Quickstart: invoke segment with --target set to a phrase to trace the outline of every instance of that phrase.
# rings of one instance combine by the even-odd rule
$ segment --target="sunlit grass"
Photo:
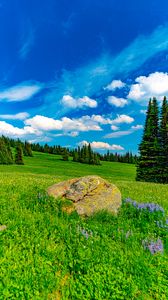
[[[167,231],[155,227],[155,220],[138,217],[134,213],[122,208],[117,218],[103,212],[87,219],[80,219],[76,213],[67,216],[61,209],[61,201],[57,201],[46,196],[44,192],[46,188],[54,183],[74,177],[78,177],[91,174],[96,174],[116,184],[122,192],[123,199],[130,197],[139,202],[153,202],[159,204],[168,212],[168,186],[148,183],[135,182],[135,166],[116,163],[102,163],[102,166],[92,166],[69,162],[62,162],[58,156],[36,153],[33,158],[25,158],[25,166],[0,166],[0,223],[6,225],[7,229],[0,233],[0,274],[1,278],[0,289],[0,299],[94,299],[168,299],[168,252]],[[153,255],[143,247],[142,242],[145,238],[152,239],[162,238],[164,245],[164,254]],[[90,237],[84,236],[84,232],[92,233]]]

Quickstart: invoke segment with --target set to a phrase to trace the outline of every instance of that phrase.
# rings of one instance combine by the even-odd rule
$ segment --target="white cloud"
[[[103,137],[105,138],[117,138],[128,135],[132,134],[134,131],[132,130],[128,130],[124,131],[119,131],[108,134]]]
[[[96,108],[97,106],[97,101],[94,100],[86,96],[85,96],[82,98],[78,98],[76,99],[69,95],[64,95],[61,101],[62,104],[67,107],[72,108],[81,108],[85,107]]]
[[[111,128],[114,132],[115,131],[119,130],[119,127],[115,125],[112,125]]]
[[[111,83],[104,88],[105,89],[112,91],[115,91],[117,89],[121,89],[121,88],[125,87],[126,84],[120,80],[113,80]]]
[[[39,115],[37,115],[32,118],[25,120],[25,124],[37,129],[44,131],[57,130],[62,130],[62,124],[60,120],[54,120],[54,119]]]
[[[20,112],[22,113],[14,114],[6,114],[0,115],[0,119],[13,120],[24,120],[30,116],[27,112]]]
[[[65,132],[52,135],[54,137],[66,136],[75,137],[79,135],[79,132],[75,131],[71,131],[73,132]]]
[[[83,116],[82,117],[78,119],[81,120],[81,121],[91,125],[92,124],[110,125],[122,124],[123,123],[129,124],[133,122],[134,120],[135,119],[127,115],[117,115],[117,118],[113,119],[111,119],[102,115],[94,115],[94,114],[91,116],[87,116],[89,115]],[[116,126],[112,127],[115,128],[112,130],[116,130],[119,128]]]
[[[109,118],[104,117],[106,116],[96,115],[90,115],[92,116],[84,115],[86,116],[82,116],[79,120],[80,120],[85,123],[92,125],[100,124],[103,125],[107,125],[112,123],[112,120]]]
[[[99,125],[92,122],[88,118],[82,117],[78,119],[72,119],[65,117],[61,118],[60,120],[56,120],[52,118],[44,117],[46,116],[37,115],[33,117],[33,118],[25,120],[25,124],[30,126],[36,129],[44,131],[54,131],[58,130],[67,131],[100,131],[102,130],[100,126]]]
[[[0,91],[0,101],[14,102],[14,101],[18,102],[20,101],[24,101],[29,99],[39,92],[42,88],[43,87],[41,83],[35,82],[37,83],[29,82],[24,82],[22,83],[17,85]]]
[[[79,107],[87,106],[86,107],[94,108],[97,107],[97,102],[94,100],[86,96],[82,97],[84,98],[80,98],[77,100],[79,104],[78,103]]]
[[[62,99],[61,98],[61,103],[65,106],[72,108],[76,108],[77,106],[77,100],[72,97],[73,96],[68,95],[64,95]]]
[[[136,126],[131,126],[131,128],[127,130],[113,132],[104,136],[104,138],[118,138],[120,137],[129,135],[135,132],[135,131],[143,129],[143,125],[134,125]]]
[[[137,125],[130,127],[134,130],[139,130],[143,129],[143,125]]]
[[[69,136],[74,137],[78,136],[79,134],[79,132],[77,131],[73,131],[69,133]]]
[[[124,123],[129,124],[133,122],[134,120],[135,119],[127,115],[122,114],[124,115],[118,115],[117,118],[111,121],[112,124],[120,124]]]
[[[34,139],[29,139],[28,142],[32,144],[35,143],[46,142],[46,143],[51,141],[52,139],[52,138],[44,136],[40,137],[38,137]]]
[[[85,94],[89,97],[95,94],[102,89],[103,85],[104,86],[114,78],[120,78],[120,76],[124,74],[124,77],[128,77],[131,72],[141,67],[146,61],[154,56],[158,53],[162,51],[167,50],[168,46],[168,25],[160,26],[149,35],[142,35],[138,37],[130,45],[117,55],[115,57],[108,54],[103,55],[94,61],[75,70],[67,71],[69,70],[64,70],[61,77],[57,82],[53,88],[44,98],[45,102],[44,101],[43,111],[49,110],[54,112],[56,101],[60,101],[63,95],[70,94],[77,95],[81,96]],[[68,108],[62,106],[59,110],[59,117],[64,115]]]
[[[97,115],[88,116],[88,115],[82,117],[77,120],[81,121],[83,123],[87,124],[91,126],[98,124],[105,125],[116,125],[124,123],[127,124],[131,124],[134,120],[135,119],[127,115],[122,114],[124,115],[116,115],[118,116],[114,119],[106,118],[105,116]],[[115,130],[119,128],[115,127],[113,128],[117,128]]]
[[[33,117],[25,120],[24,121],[25,126],[21,128],[16,127],[4,121],[0,121],[0,135],[4,135],[12,137],[16,137],[25,138],[30,140],[39,139],[47,136],[50,138],[61,136],[66,136],[75,137],[79,135],[79,132],[97,131],[101,131],[103,130],[100,125],[111,125],[112,130],[115,131],[120,128],[114,124],[128,123],[126,124],[132,123],[133,119],[126,115],[119,115],[116,119],[112,120],[101,115],[83,116],[80,118],[75,118],[69,119],[71,118],[64,117],[60,119],[55,119],[47,117],[41,115],[37,115]],[[6,117],[14,120],[19,118],[17,114],[15,115],[7,115]],[[137,125],[129,129],[133,131],[141,129],[142,125]],[[26,118],[26,113],[20,116],[19,114],[20,120]],[[112,133],[112,135],[121,135],[121,131]],[[94,147],[97,144],[93,144]],[[108,138],[111,136],[109,134]]]
[[[123,107],[128,104],[128,101],[127,100],[123,98],[119,98],[114,96],[109,96],[107,100],[110,105],[113,105],[117,107]]]
[[[109,143],[99,142],[94,141],[92,142],[90,144],[93,149],[108,150],[124,150],[124,148],[122,146],[113,144],[114,145],[107,144]],[[90,142],[84,141],[81,142],[77,145],[82,146],[86,144],[87,146],[89,143]]]
[[[128,98],[135,101],[142,102],[148,102],[150,97],[157,97],[158,99],[162,99],[164,95],[168,95],[168,73],[158,72],[154,72],[156,73],[152,73],[147,76],[141,76],[135,79],[136,84],[132,85],[129,93],[127,98]]]
[[[17,135],[16,136],[24,135],[24,130],[13,126],[14,125],[9,124],[4,121],[0,121],[0,135],[5,135],[10,136],[15,135],[13,136]]]
[[[41,132],[36,129],[32,128],[33,127],[26,126],[23,128],[19,128],[14,126],[10,124],[5,122],[6,121],[0,121],[0,135],[3,135],[13,137],[24,137],[28,135],[41,135]]]
[[[92,115],[90,118],[90,116],[86,116],[82,117],[88,120],[90,120],[97,123],[104,125],[111,124],[111,119],[107,118],[103,117],[105,116],[99,115]]]
[[[82,117],[78,119],[72,119],[65,117],[64,117],[61,119],[62,125],[63,130],[67,130],[68,131],[72,130],[82,131],[100,131],[102,130],[100,126],[91,122],[86,121],[85,118]]]

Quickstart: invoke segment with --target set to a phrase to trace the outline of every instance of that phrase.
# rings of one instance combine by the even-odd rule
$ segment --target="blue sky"
[[[0,0],[0,130],[0,134],[2,134],[35,142],[54,144],[73,147],[90,142],[94,149],[101,152],[107,150],[123,153],[128,150],[137,153],[138,145],[142,137],[146,106],[150,97],[156,96],[160,104],[164,95],[168,95],[168,5],[167,1],[150,0],[146,1],[120,0],[74,0],[70,1],[66,0]]]

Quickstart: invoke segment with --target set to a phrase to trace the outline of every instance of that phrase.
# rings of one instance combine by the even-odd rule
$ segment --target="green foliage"
[[[24,156],[28,156],[32,157],[32,151],[37,151],[37,152],[53,154],[58,155],[62,155],[62,159],[67,162],[71,156],[72,157],[74,162],[79,162],[87,164],[100,165],[101,165],[100,161],[120,162],[125,163],[135,164],[137,161],[137,156],[132,154],[131,152],[128,152],[124,154],[120,154],[116,153],[114,154],[107,151],[107,154],[101,155],[103,154],[93,152],[90,144],[87,146],[83,146],[82,148],[78,147],[78,149],[70,150],[70,149],[66,147],[62,147],[59,145],[49,146],[48,144],[42,145],[38,144],[40,143],[35,143],[31,144],[26,141],[24,142],[18,139],[18,140],[7,138],[5,138],[8,142],[11,148],[16,148],[18,142],[19,143],[20,143],[22,147]]]
[[[164,97],[161,113],[161,119],[159,123],[159,112],[156,97],[149,101],[145,125],[142,141],[139,147],[140,155],[137,165],[137,174],[136,179],[142,181],[166,183],[168,182],[168,107],[166,97]]]
[[[69,155],[67,150],[66,147],[63,151],[62,156],[63,161],[68,161],[69,159]]]
[[[15,159],[15,163],[19,165],[24,165],[23,158],[23,153],[21,143],[20,145],[19,141],[16,147]]]
[[[136,179],[139,180],[156,182],[158,181],[157,177],[158,171],[158,153],[159,149],[158,132],[158,111],[157,102],[155,98],[154,99],[149,101],[149,103],[147,113],[145,126],[142,141],[139,147],[140,153],[140,157],[138,161],[137,171],[137,175]]]
[[[36,176],[10,173],[11,175],[5,174],[0,176],[0,184],[1,204],[0,211],[2,224],[7,224],[7,231],[0,232],[1,244],[1,274],[0,299],[60,299],[113,299],[161,299],[166,300],[168,296],[167,259],[168,249],[165,242],[165,251],[164,255],[151,256],[149,252],[144,250],[141,241],[148,237],[165,235],[164,230],[159,231],[154,221],[146,215],[137,217],[135,210],[128,209],[124,204],[117,218],[106,212],[101,212],[88,219],[80,219],[75,212],[69,216],[61,210],[60,200],[56,201],[52,198],[48,197],[44,191],[44,187],[50,185],[54,178],[41,175]],[[89,234],[87,238],[83,233],[84,229]],[[30,184],[26,184],[27,179]]]
[[[45,153],[60,155],[62,155],[62,153],[66,150],[69,156],[71,153],[68,148],[64,147],[62,147],[59,145],[50,146],[47,144],[43,145],[45,146],[38,144],[40,143],[35,143],[31,144],[31,147],[33,151],[35,151]]]
[[[13,164],[14,162],[12,151],[15,149],[15,163],[19,164],[23,164],[23,152],[25,156],[33,157],[31,146],[28,142],[25,141],[25,143],[21,142],[18,138],[18,140],[11,139],[3,136],[1,137],[0,138],[0,164]]]
[[[33,156],[31,146],[31,144],[26,141],[25,142],[23,145],[22,144],[24,156],[27,156],[32,157]]]
[[[164,98],[161,111],[160,124],[160,129],[159,138],[160,146],[159,165],[159,172],[160,182],[167,183],[168,183],[168,105],[166,97],[164,97]]]
[[[0,138],[0,164],[11,164],[13,163],[13,159],[12,152],[10,147],[9,140],[3,136],[1,137]]]
[[[110,153],[108,150],[107,153],[103,155],[100,155],[100,159],[104,161],[117,162],[128,163],[133,164],[137,163],[137,155],[133,155],[132,152],[128,152],[124,154],[122,154],[114,153],[116,154]]]
[[[135,166],[128,164],[102,162],[102,166],[95,167],[91,165],[75,164],[71,161],[65,162],[59,156],[34,152],[32,158],[24,157],[25,165],[0,166],[0,195],[1,199],[0,212],[1,223],[7,226],[6,230],[0,232],[0,278],[0,300],[9,299],[34,299],[38,300],[55,299],[67,300],[72,299],[94,299],[98,300],[107,299],[114,299],[118,300],[133,299],[145,300],[149,299],[164,300],[168,299],[168,238],[167,231],[156,226],[157,216],[151,216],[146,213],[142,214],[124,204],[123,205],[118,216],[114,216],[104,211],[86,219],[82,219],[75,213],[68,215],[62,211],[62,199],[54,200],[45,193],[46,188],[55,183],[69,178],[82,176],[95,173],[116,184],[121,191],[123,198],[129,197],[141,202],[155,202],[163,206],[168,214],[168,192],[167,185],[141,182],[135,182]],[[142,245],[142,241],[147,238],[156,238],[161,237],[164,243],[164,254],[151,255],[149,251],[145,250]]]
[[[98,154],[92,151],[90,143],[89,145],[84,144],[81,148],[79,147],[73,151],[73,160],[74,162],[78,162],[86,164],[95,165],[100,165],[100,159]]]

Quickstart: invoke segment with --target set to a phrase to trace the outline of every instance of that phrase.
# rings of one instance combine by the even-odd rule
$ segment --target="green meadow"
[[[45,191],[47,187],[55,183],[71,178],[89,175],[98,175],[117,185],[121,192],[123,199],[130,198],[139,202],[150,202],[158,204],[164,208],[166,214],[168,214],[168,186],[159,184],[136,182],[135,177],[136,169],[134,165],[118,163],[102,162],[102,166],[91,166],[69,161],[64,163],[59,156],[39,153],[35,153],[32,158],[24,157],[25,166],[11,165],[0,165],[0,224],[7,226],[6,230],[0,231],[0,299],[57,299],[77,299],[81,300],[90,299],[104,300],[109,299],[146,299],[168,299],[168,229],[157,227],[158,215],[139,214],[134,210],[123,205],[117,217],[112,216],[106,212],[101,212],[89,218],[81,218],[74,212],[69,215],[63,212],[61,199],[56,200],[46,195]],[[164,253],[151,254],[149,250],[144,248],[143,241],[161,239],[164,245]]]

